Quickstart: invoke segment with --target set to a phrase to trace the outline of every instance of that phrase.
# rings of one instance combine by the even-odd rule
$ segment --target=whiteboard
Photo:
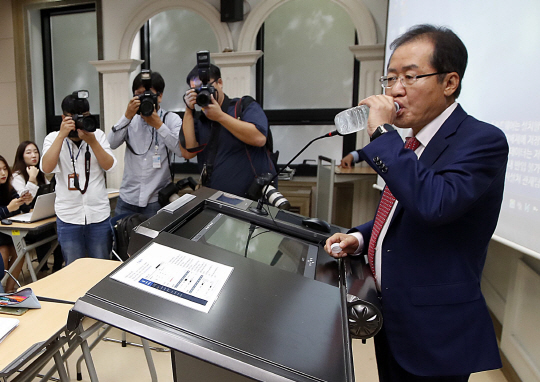
[[[469,115],[497,126],[505,132],[510,146],[510,151],[502,209],[495,235],[503,242],[540,258],[540,198],[540,94],[537,90],[540,86],[540,32],[540,0],[515,0],[511,2],[499,0],[484,1],[478,0],[389,0],[386,61],[390,56],[389,45],[398,36],[415,24],[427,23],[449,27],[462,39],[468,50],[469,60],[462,84],[462,92],[457,100]]]

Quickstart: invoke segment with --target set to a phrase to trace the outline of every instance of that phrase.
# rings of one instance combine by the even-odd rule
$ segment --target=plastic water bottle
[[[340,135],[344,135],[353,133],[362,130],[366,128],[368,123],[369,109],[368,105],[361,105],[343,111],[339,113],[335,116],[334,122],[337,130]]]
[[[366,105],[360,105],[343,111],[339,113],[335,116],[334,122],[337,130],[340,135],[344,135],[354,133],[363,130],[367,127],[369,114],[369,107]],[[396,109],[396,113],[400,108],[398,102],[394,102]]]

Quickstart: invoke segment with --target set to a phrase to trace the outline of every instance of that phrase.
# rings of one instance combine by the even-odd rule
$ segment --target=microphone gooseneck
[[[329,137],[337,135],[337,130],[330,133],[317,137],[313,139],[309,142],[284,166],[271,178],[269,182],[264,186],[262,194],[257,203],[257,207],[253,208],[253,207],[249,208],[249,211],[253,212],[259,215],[263,215],[264,216],[268,214],[263,208],[264,201],[264,197],[269,187],[272,183],[283,171],[285,169],[300,155],[313,143],[318,140]]]
[[[313,139],[304,146],[290,161],[277,172],[263,188],[262,194],[258,201],[257,206],[249,208],[249,211],[264,216],[268,214],[263,208],[264,198],[268,190],[268,188],[277,177],[300,155],[314,142],[321,139],[338,135],[345,135],[353,133],[361,130],[366,126],[357,126],[353,129],[346,130],[340,131],[340,126],[337,126],[337,129],[322,136],[317,137]],[[396,112],[400,110],[400,105],[396,102],[394,102]],[[369,112],[369,107],[362,105],[355,108],[363,108]]]

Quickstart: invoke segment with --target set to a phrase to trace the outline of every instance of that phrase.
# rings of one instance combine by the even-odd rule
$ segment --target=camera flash
[[[89,91],[87,90],[80,90],[78,91],[74,91],[72,95],[77,98],[80,99],[87,99],[89,96]]]

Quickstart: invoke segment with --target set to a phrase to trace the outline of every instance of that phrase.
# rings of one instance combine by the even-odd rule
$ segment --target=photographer
[[[242,102],[240,98],[229,99],[223,91],[223,82],[219,67],[209,64],[209,53],[207,57],[207,62],[201,65],[198,53],[198,64],[188,75],[186,80],[190,88],[185,94],[184,99],[186,107],[181,135],[181,149],[184,158],[189,159],[196,155],[201,173],[201,180],[203,185],[244,197],[256,177],[266,173],[275,174],[274,166],[265,147],[268,131],[268,120],[260,105],[253,101],[241,110],[241,119],[235,117],[237,102]],[[195,104],[202,106],[202,113],[195,112]],[[186,138],[184,143],[182,136]]]
[[[124,159],[125,167],[119,197],[115,211],[117,215],[124,213],[141,213],[149,217],[154,216],[161,207],[158,201],[158,192],[171,181],[170,165],[173,153],[181,155],[178,142],[178,136],[183,121],[177,114],[165,112],[160,106],[162,100],[165,83],[159,72],[143,71],[134,78],[132,89],[134,96],[129,102],[124,114],[110,132],[107,137],[112,149],[116,149],[125,142],[127,147]]]
[[[66,266],[78,258],[84,257],[86,252],[89,257],[109,259],[111,247],[111,231],[109,226],[110,208],[105,182],[105,172],[110,171],[115,167],[116,161],[105,135],[97,126],[97,121],[89,114],[88,92],[79,91],[65,97],[62,103],[63,114],[60,130],[47,135],[44,142],[41,170],[46,173],[54,173],[56,180],[56,194],[55,209],[57,217],[57,227],[58,241],[61,246]]]

